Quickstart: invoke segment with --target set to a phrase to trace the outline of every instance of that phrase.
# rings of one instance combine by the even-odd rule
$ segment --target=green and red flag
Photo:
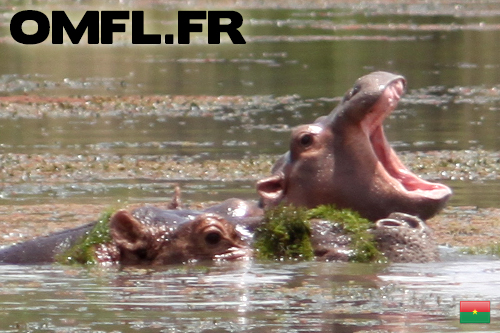
[[[460,301],[460,323],[490,323],[490,301]]]

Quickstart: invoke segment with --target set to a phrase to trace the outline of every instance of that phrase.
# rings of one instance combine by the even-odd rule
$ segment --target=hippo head
[[[258,182],[257,189],[264,207],[277,205],[281,202],[311,208],[323,204],[333,204],[340,208],[350,208],[356,210],[364,217],[374,221],[386,217],[393,212],[403,212],[426,219],[436,214],[445,204],[451,194],[451,190],[447,186],[422,180],[406,168],[399,159],[385,137],[382,125],[383,120],[394,110],[405,89],[406,80],[401,76],[385,72],[374,72],[358,79],[353,87],[343,98],[339,105],[327,116],[320,117],[312,124],[298,126],[292,132],[290,150],[278,160],[272,170],[272,175]]]
[[[176,222],[169,218],[168,221],[156,215],[151,218],[145,218],[141,211],[135,215],[121,209],[110,218],[110,233],[120,253],[119,260],[121,264],[158,265],[179,263],[202,260],[233,260],[250,255],[250,251],[243,236],[236,230],[235,226],[216,214],[199,214],[193,219],[180,220]]]

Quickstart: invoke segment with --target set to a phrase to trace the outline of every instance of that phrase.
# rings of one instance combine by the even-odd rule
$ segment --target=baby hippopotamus
[[[116,263],[127,265],[157,265],[181,263],[204,260],[233,260],[248,257],[253,253],[248,245],[248,236],[237,230],[238,224],[231,223],[223,217],[214,213],[207,212],[166,210],[149,206],[144,206],[131,212],[120,210],[112,215],[109,221],[109,231],[110,241],[95,245],[90,249],[93,253],[93,261],[101,264]],[[69,258],[62,258],[68,249],[76,246],[92,232],[96,225],[95,222],[80,227],[38,238],[11,246],[0,250],[0,263],[27,264],[51,263],[60,260],[64,262]]]
[[[358,79],[339,104],[329,115],[318,118],[314,123],[296,127],[292,132],[289,151],[278,160],[272,170],[272,175],[258,182],[257,187],[262,206],[266,208],[285,203],[311,208],[321,205],[333,204],[338,208],[351,208],[372,221],[384,218],[394,212],[401,212],[417,216],[425,220],[436,214],[446,203],[452,193],[449,187],[442,184],[426,181],[420,178],[405,167],[387,141],[382,126],[383,120],[394,110],[406,87],[406,81],[402,76],[384,72],[374,72]]]

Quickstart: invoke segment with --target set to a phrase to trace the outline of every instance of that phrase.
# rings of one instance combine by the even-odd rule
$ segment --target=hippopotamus
[[[257,207],[242,200],[230,199],[222,203],[208,208],[204,211],[172,209],[164,209],[147,205],[131,211],[119,210],[109,218],[109,233],[111,241],[95,246],[95,261],[102,264],[117,263],[128,265],[157,265],[190,262],[204,260],[232,260],[250,257],[251,251],[248,242],[249,235],[246,230],[253,230],[255,223],[262,218],[255,219],[251,215],[262,215]],[[54,262],[64,256],[66,251],[77,244],[85,237],[90,234],[98,222],[93,222],[78,227],[20,243],[0,250],[0,263],[9,264],[37,264]]]
[[[272,175],[257,182],[257,190],[260,197],[259,206],[242,200],[232,199],[201,211],[179,210],[180,202],[176,196],[167,210],[147,206],[131,212],[119,211],[112,216],[110,222],[111,241],[95,248],[97,261],[127,264],[162,264],[211,259],[224,259],[231,260],[244,257],[250,253],[251,232],[263,221],[263,211],[283,203],[311,208],[321,205],[333,204],[338,208],[351,208],[374,223],[373,233],[383,252],[394,261],[434,260],[437,256],[437,248],[423,220],[430,218],[442,208],[451,195],[451,189],[444,185],[422,180],[405,167],[387,141],[382,126],[383,120],[394,110],[406,87],[406,81],[402,76],[384,72],[375,72],[359,78],[339,104],[329,115],[318,118],[314,123],[297,127],[292,131],[290,150],[279,159],[271,170]],[[66,249],[75,244],[94,228],[95,222],[77,228],[30,241],[0,250],[0,263],[31,263],[52,262]],[[316,256],[342,260],[342,249],[347,238],[321,223],[314,223],[312,227],[312,240]],[[209,231],[219,229],[218,237]],[[394,217],[393,213],[404,214]]]
[[[92,248],[94,262],[99,264],[144,265],[160,265],[212,260],[226,260],[249,259],[252,255],[253,232],[264,222],[262,214],[254,203],[237,199],[228,199],[220,204],[201,210],[177,209],[161,208],[148,205],[129,211],[120,209],[109,218],[109,231],[110,241],[97,244]],[[416,217],[400,213],[393,213],[388,218],[377,221],[371,231],[380,250],[391,262],[419,262],[434,261],[438,259],[437,247],[429,230],[423,221]],[[20,243],[0,250],[0,264],[40,264],[66,260],[67,250],[74,246],[92,232],[98,222],[92,222],[79,227]],[[349,250],[350,238],[328,221],[320,221],[312,220],[311,225],[311,240],[315,257],[320,260],[350,261]]]
[[[425,222],[414,216],[402,213],[392,213],[386,218],[376,221],[370,231],[373,235],[378,250],[382,253],[389,262],[396,263],[422,263],[439,261],[439,252],[437,244],[432,232]],[[352,251],[349,245],[351,240],[349,235],[338,230],[338,226],[328,221],[315,219],[311,221],[311,240],[313,247],[315,257],[320,260],[329,261],[350,261]]]
[[[415,216],[397,212],[390,214],[387,218],[381,219],[376,222],[372,232],[374,235],[379,250],[385,255],[389,262],[401,262],[405,263],[412,262],[424,263],[438,261],[439,257],[438,247],[434,236],[431,230],[424,221]]]
[[[373,221],[388,217],[392,212],[400,212],[412,215],[425,220],[436,214],[445,204],[452,193],[449,187],[442,184],[426,181],[418,177],[404,166],[388,143],[382,125],[383,121],[396,107],[406,87],[406,81],[403,76],[378,71],[359,78],[329,115],[320,117],[314,123],[295,127],[292,132],[289,151],[280,157],[271,170],[271,175],[257,182],[257,188],[262,208],[270,207],[285,203],[311,208],[324,204],[333,204],[339,208],[349,208],[359,212],[362,216]]]
[[[179,216],[168,211],[152,207],[143,207],[130,213],[124,210],[117,211],[110,219],[110,234],[113,240],[112,244],[97,248],[96,252],[99,258],[106,258],[108,262],[126,265],[160,265],[207,260],[232,260],[249,257],[251,252],[244,234],[240,233],[236,228],[237,224],[231,223],[226,219],[219,215],[211,213],[202,213],[189,218],[179,220]]]

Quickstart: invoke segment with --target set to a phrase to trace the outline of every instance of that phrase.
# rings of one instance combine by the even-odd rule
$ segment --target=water
[[[86,269],[75,267],[18,267],[6,266],[0,267],[0,290],[3,298],[0,307],[0,332],[30,331],[35,332],[118,331],[122,332],[147,331],[170,332],[281,332],[285,330],[296,332],[351,332],[370,331],[413,332],[477,330],[493,332],[500,328],[497,315],[499,298],[497,274],[500,267],[497,261],[482,258],[474,261],[447,261],[437,264],[419,264],[379,265],[324,263],[274,263],[245,262],[207,266],[176,266],[160,269]],[[478,299],[491,301],[491,324],[459,324],[459,301]]]
[[[45,11],[65,10],[74,22],[87,10],[145,10],[146,33],[175,33],[175,16],[178,9],[210,8],[201,2],[190,8],[171,2],[127,2],[9,1],[0,5],[0,98],[21,96],[46,98],[41,102],[24,102],[12,109],[15,103],[3,102],[0,108],[0,153],[5,164],[9,155],[60,157],[61,163],[90,157],[105,159],[170,159],[188,164],[224,159],[235,160],[278,155],[287,150],[290,129],[329,112],[358,77],[378,69],[401,73],[408,79],[408,90],[395,113],[385,121],[386,134],[397,151],[406,152],[481,149],[491,152],[500,152],[500,113],[499,2],[446,1],[429,3],[409,1],[384,3],[262,2],[247,1],[234,8],[245,17],[241,32],[248,44],[235,46],[225,40],[219,45],[207,45],[206,32],[194,35],[192,45],[132,46],[129,34],[115,34],[115,45],[85,45],[85,36],[81,44],[22,46],[11,39],[8,27],[13,13],[27,8]],[[0,332],[154,331],[173,332],[359,332],[498,331],[498,261],[490,257],[445,255],[443,263],[383,265],[321,263],[281,263],[247,262],[206,266],[168,267],[159,269],[62,267],[58,266],[0,266]],[[230,197],[255,198],[254,181],[192,178],[177,180],[142,178],[120,172],[112,178],[95,173],[86,178],[75,173],[65,179],[16,170],[13,175],[1,171],[0,205],[17,205],[20,212],[36,204],[65,203],[115,204],[118,199],[132,202],[159,202],[170,196],[175,183],[181,183],[186,201],[222,200]],[[189,95],[195,100],[172,110],[160,106],[102,103],[103,115],[82,112],[76,103],[63,99],[90,96],[144,96]],[[498,207],[499,179],[471,179],[443,180],[455,190],[450,205]],[[458,321],[459,300],[491,300],[491,325],[461,325]],[[200,95],[254,96],[261,101],[232,109],[198,110]],[[223,10],[235,6],[223,4]]]

